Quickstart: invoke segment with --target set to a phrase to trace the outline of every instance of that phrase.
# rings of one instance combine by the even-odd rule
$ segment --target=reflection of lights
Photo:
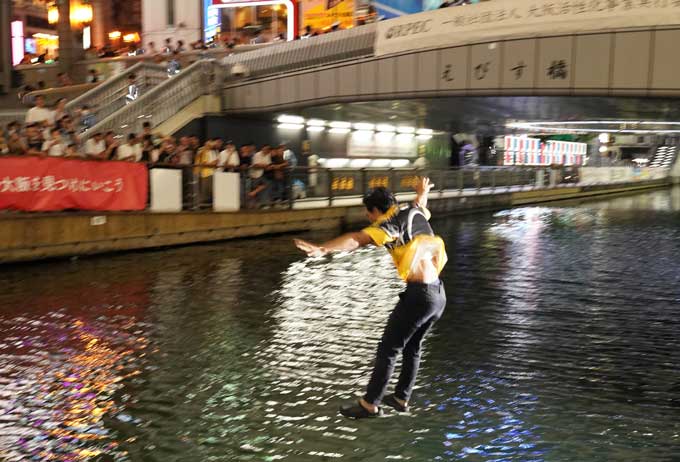
[[[599,142],[605,144],[609,142],[610,141],[610,137],[609,133],[602,133],[598,135],[598,138]]]
[[[341,128],[337,127],[335,128],[331,128],[329,131],[330,133],[335,134],[345,134],[350,132],[350,129],[348,128]]]
[[[404,126],[400,126],[398,127],[397,128],[397,132],[403,134],[412,134],[415,132],[415,128],[413,127]]]
[[[349,163],[349,159],[343,158],[330,158],[332,159],[327,159],[325,162],[325,167],[330,168],[346,168]]]
[[[306,121],[303,117],[291,115],[282,115],[277,118],[277,121],[280,123],[298,124],[302,124]]]
[[[368,159],[352,159],[349,164],[350,168],[364,168],[368,166],[372,160]]]
[[[375,127],[375,125],[371,123],[355,123],[354,126],[355,129],[360,130],[373,130]]]
[[[339,121],[332,121],[334,122],[330,122],[329,126],[333,128],[349,129],[351,127],[351,123],[347,122]]]
[[[432,129],[422,128],[420,129],[419,129],[415,132],[419,135],[431,135],[433,134],[433,130]]]
[[[307,120],[307,126],[312,126],[325,127],[326,123],[324,120],[318,119],[311,119]]]
[[[325,129],[325,127],[321,126],[308,126],[307,129],[308,132],[323,132]]]
[[[378,124],[376,128],[379,132],[388,132],[392,133],[396,130],[394,126],[393,125],[385,124]]]
[[[114,40],[119,39],[122,35],[123,34],[119,31],[113,31],[108,34],[109,39]]]
[[[288,123],[281,123],[277,125],[279,129],[295,130],[299,130],[305,127],[303,124],[289,123]]]

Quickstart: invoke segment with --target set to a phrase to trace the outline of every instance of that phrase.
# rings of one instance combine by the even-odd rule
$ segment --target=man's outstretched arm
[[[417,193],[414,203],[415,207],[427,208],[428,195],[434,184],[429,181],[431,180],[427,177],[421,177],[415,187],[416,195]]]
[[[371,237],[363,231],[347,233],[319,245],[298,239],[294,240],[295,245],[309,256],[317,257],[325,255],[332,252],[341,251],[353,251],[359,248],[373,243]]]

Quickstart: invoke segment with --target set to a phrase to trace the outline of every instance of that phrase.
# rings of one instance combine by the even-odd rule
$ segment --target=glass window
[[[167,24],[170,25],[174,25],[175,23],[175,0],[166,0],[167,10]]]

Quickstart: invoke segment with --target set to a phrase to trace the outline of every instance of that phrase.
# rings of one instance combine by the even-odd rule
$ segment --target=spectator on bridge
[[[172,53],[173,50],[172,45],[172,39],[170,38],[166,38],[165,40],[165,44],[162,50],[163,54],[168,54]]]
[[[289,164],[284,158],[284,152],[283,147],[278,147],[271,150],[270,182],[271,200],[275,202],[280,202],[284,200],[286,195],[286,174],[285,170]]]
[[[139,89],[136,83],[136,75],[131,73],[128,77],[128,81],[127,92],[126,97],[125,95],[126,104],[129,104],[133,102],[138,98],[139,94]]]
[[[96,121],[95,115],[90,109],[88,105],[83,105],[76,113],[76,118],[78,122],[79,131],[83,132],[91,128],[95,125]]]
[[[289,168],[296,168],[298,165],[298,161],[296,156],[294,152],[289,148],[285,142],[280,144],[279,148],[283,150],[283,158],[288,164]]]
[[[179,165],[193,165],[194,152],[191,147],[190,142],[190,138],[187,136],[182,136],[179,140],[179,144],[177,147],[175,157],[175,162]]]
[[[67,111],[66,110],[67,98],[60,98],[57,102],[55,106],[55,108],[53,112],[53,118],[55,122],[61,120],[64,116],[68,115]]]
[[[106,155],[107,147],[102,133],[98,132],[86,141],[84,148],[84,153],[86,158],[96,160],[104,160]]]
[[[199,174],[199,186],[201,201],[201,203],[210,203],[212,200],[212,189],[213,175],[216,167],[219,161],[219,155],[215,148],[217,144],[215,139],[209,139],[199,151],[195,160],[195,165],[201,166],[194,171]]]
[[[116,155],[116,159],[121,161],[138,162],[142,160],[142,149],[136,134],[130,133],[127,138],[127,142],[123,144],[118,147]]]
[[[73,143],[66,145],[64,152],[64,157],[69,158],[82,158],[81,152],[79,150],[77,145]]]
[[[413,167],[419,169],[424,169],[428,167],[428,162],[425,155],[425,152],[420,152],[417,159],[413,162]]]
[[[27,149],[27,154],[32,155],[42,155],[43,149],[42,149],[45,139],[43,134],[39,123],[33,123],[27,125],[25,131],[25,142]]]
[[[21,129],[21,127],[18,121],[12,121],[7,125],[7,129],[6,136],[8,137],[14,133],[20,133]]]
[[[306,25],[305,28],[305,33],[299,38],[304,39],[306,39],[311,37],[312,35],[312,28],[310,25]]]
[[[153,132],[151,122],[145,121],[143,124],[142,138],[149,136],[154,146],[159,147],[162,140],[161,136]]]
[[[50,125],[54,123],[53,112],[49,109],[45,107],[45,99],[43,95],[39,95],[35,97],[35,106],[28,110],[26,116],[25,123],[28,124],[47,121]]]
[[[271,155],[271,149],[269,145],[264,145],[261,150],[255,153],[252,159],[252,163],[248,173],[251,181],[250,190],[247,196],[249,200],[249,206],[252,207],[259,205],[264,201],[269,185],[266,177],[265,176],[265,171],[270,171],[272,162]]]
[[[100,73],[97,70],[93,68],[88,71],[88,75],[86,81],[88,83],[98,83],[101,77]]]
[[[104,135],[104,140],[106,145],[106,149],[101,157],[105,160],[116,159],[117,150],[119,146],[119,141],[117,140],[113,131],[109,131]]]
[[[26,155],[28,151],[28,147],[25,142],[21,137],[19,133],[16,132],[9,135],[7,144],[8,148],[8,154],[12,156],[19,156]]]
[[[462,167],[466,165],[466,164],[477,165],[477,150],[471,142],[467,140],[464,140],[460,142],[461,147],[459,153],[459,165]]]
[[[220,152],[218,166],[222,167],[224,172],[231,172],[239,170],[240,162],[239,155],[233,142],[231,141],[227,141],[225,149]]]
[[[0,155],[5,155],[9,154],[9,147],[5,135],[4,131],[0,128]]]
[[[175,157],[177,152],[176,147],[175,141],[173,137],[165,137],[161,143],[156,161],[162,163],[175,163],[176,161]]]
[[[53,157],[63,157],[65,153],[66,144],[62,138],[61,134],[60,129],[55,127],[51,129],[50,135],[50,139],[45,141],[44,142],[41,149],[44,154]]]
[[[65,72],[61,72],[57,74],[57,84],[60,88],[61,87],[69,86],[74,84],[72,79]]]
[[[175,50],[172,54],[172,56],[168,63],[167,68],[167,73],[169,77],[170,77],[179,73],[181,69],[181,66],[179,60],[179,52]]]

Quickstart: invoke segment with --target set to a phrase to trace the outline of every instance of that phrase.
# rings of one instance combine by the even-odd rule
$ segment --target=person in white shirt
[[[289,149],[285,143],[282,143],[279,147],[284,150],[283,151],[283,159],[288,163],[288,167],[292,168],[296,168],[298,164],[298,161],[296,156],[294,152],[290,149]]]
[[[428,167],[428,162],[423,152],[413,163],[413,167],[420,169],[424,169]]]
[[[139,162],[142,157],[142,150],[137,137],[135,133],[129,133],[127,142],[118,147],[116,154],[116,159],[122,161]]]
[[[45,107],[45,101],[44,96],[38,95],[35,99],[35,106],[28,110],[26,116],[26,120],[24,121],[28,124],[31,123],[42,122],[47,121],[51,126],[54,122],[54,116],[53,111]]]
[[[236,171],[240,165],[240,159],[237,151],[235,146],[232,141],[228,141],[226,145],[225,149],[220,152],[218,166],[223,167],[223,171]]]
[[[98,133],[100,132],[94,134],[92,138],[88,139],[85,144],[84,151],[86,157],[96,159],[104,159],[103,155],[105,154],[106,150],[106,143],[103,137],[102,133]]]
[[[54,157],[64,157],[66,145],[63,142],[59,129],[53,128],[51,132],[51,136],[50,139],[44,142],[41,150],[49,156]]]
[[[271,165],[271,156],[270,151],[271,149],[269,145],[264,145],[261,150],[254,154],[249,173],[251,179],[256,180],[262,178],[266,169]]]
[[[264,145],[261,150],[254,154],[249,172],[249,175],[251,179],[251,185],[250,190],[247,195],[250,202],[249,206],[253,207],[262,202],[265,198],[266,191],[269,187],[269,183],[264,176],[265,170],[269,170],[272,163],[269,145]]]
[[[139,94],[139,89],[136,83],[136,78],[135,74],[130,74],[128,77],[128,91],[125,97],[127,105],[133,102],[138,98]]]

